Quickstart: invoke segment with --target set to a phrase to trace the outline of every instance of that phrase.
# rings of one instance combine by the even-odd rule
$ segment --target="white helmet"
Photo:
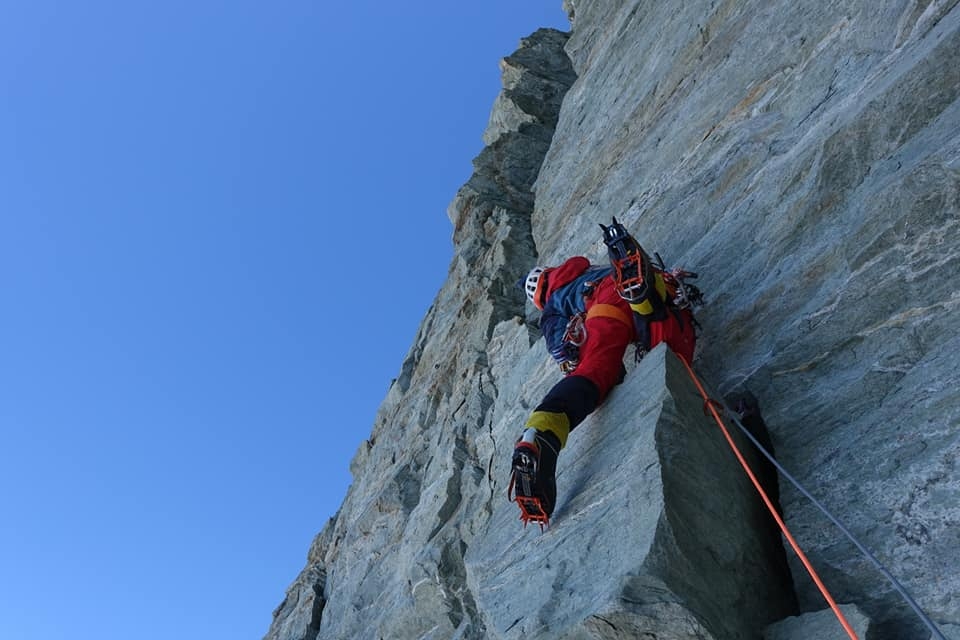
[[[540,307],[536,300],[537,289],[540,282],[541,276],[545,270],[543,267],[535,266],[528,274],[526,278],[524,287],[526,295],[535,306]]]

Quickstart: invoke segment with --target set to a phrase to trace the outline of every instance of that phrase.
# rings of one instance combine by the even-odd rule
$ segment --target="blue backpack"
[[[576,324],[570,320],[579,317],[582,322],[586,309],[586,300],[595,284],[612,273],[612,266],[591,266],[574,280],[552,292],[542,310],[540,321],[540,328],[546,340],[548,350],[553,358],[560,364],[578,360],[578,344],[576,339],[569,340],[568,329],[576,330]]]

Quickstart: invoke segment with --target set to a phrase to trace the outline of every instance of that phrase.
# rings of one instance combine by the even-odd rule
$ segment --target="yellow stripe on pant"
[[[570,431],[570,426],[569,419],[565,413],[559,412],[534,411],[530,416],[525,426],[528,428],[533,428],[539,431],[548,431],[552,433],[557,437],[561,444],[561,448],[565,447],[566,442]]]

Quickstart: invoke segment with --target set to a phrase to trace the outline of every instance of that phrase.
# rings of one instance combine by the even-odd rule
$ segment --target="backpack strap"
[[[606,317],[615,319],[630,327],[635,326],[630,317],[622,310],[615,305],[603,303],[598,303],[593,305],[587,310],[586,319],[588,320],[595,317]]]

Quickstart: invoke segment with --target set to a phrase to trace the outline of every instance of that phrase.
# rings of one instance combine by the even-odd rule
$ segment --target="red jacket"
[[[561,362],[566,359],[563,338],[568,321],[577,313],[586,312],[586,339],[579,349],[579,362],[572,374],[590,379],[600,390],[601,399],[619,382],[623,373],[623,356],[629,344],[637,339],[633,311],[628,304],[617,292],[612,268],[591,265],[588,259],[582,256],[574,256],[557,267],[545,269],[535,296],[535,304],[542,309],[541,324],[551,355]],[[665,319],[648,323],[649,343],[648,348],[652,348],[661,342],[666,342],[676,354],[691,363],[695,346],[695,336],[690,311],[686,309],[679,314],[669,313]]]

